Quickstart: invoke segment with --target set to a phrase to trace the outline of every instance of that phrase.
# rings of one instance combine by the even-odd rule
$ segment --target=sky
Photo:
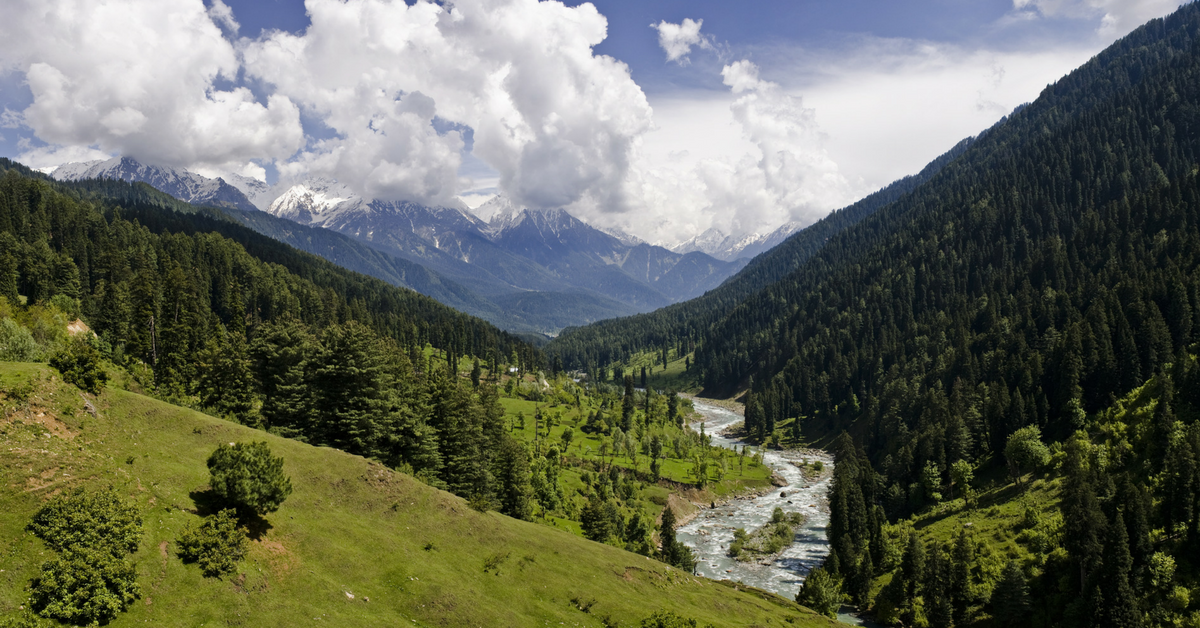
[[[333,177],[364,197],[476,207],[497,193],[531,210],[561,207],[596,226],[621,229],[652,242],[673,245],[711,229],[737,237],[767,232],[787,222],[809,223],[921,167],[965,137],[976,135],[1138,25],[1177,9],[1180,0],[703,0],[607,0],[552,2],[529,0],[51,0],[9,0],[0,29],[0,154],[37,168],[122,154],[215,177],[231,173],[263,179],[281,190],[308,177]]]

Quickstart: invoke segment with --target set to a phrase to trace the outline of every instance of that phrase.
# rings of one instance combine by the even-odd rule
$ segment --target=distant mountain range
[[[680,253],[701,252],[720,260],[728,261],[738,259],[750,260],[782,243],[789,237],[808,225],[792,220],[766,235],[754,234],[743,236],[728,236],[715,228],[711,228],[692,238],[669,248],[674,252]]]
[[[356,270],[410,288],[512,331],[553,335],[562,328],[652,310],[705,293],[742,268],[747,259],[720,260],[700,250],[672,251],[623,233],[596,229],[561,209],[538,211],[514,206],[502,197],[493,198],[484,211],[493,218],[486,223],[464,207],[431,207],[409,202],[362,199],[334,180],[314,178],[282,190],[240,175],[211,178],[183,170],[141,163],[127,156],[107,160],[62,165],[50,174],[58,180],[113,179],[145,182],[185,202],[222,208],[232,218],[264,234]],[[349,239],[325,237],[320,230],[336,232]]]

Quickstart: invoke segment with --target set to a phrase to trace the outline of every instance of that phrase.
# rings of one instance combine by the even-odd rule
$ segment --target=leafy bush
[[[660,610],[641,620],[640,624],[641,628],[700,628],[697,620],[679,615],[670,611],[664,610]],[[707,626],[711,627],[711,623]]]
[[[30,331],[11,319],[3,318],[0,322],[0,361],[27,362],[36,360],[40,352],[39,348]]]
[[[107,382],[108,376],[101,363],[101,355],[92,343],[81,334],[66,343],[64,347],[54,354],[50,359],[50,365],[61,373],[65,381],[93,394],[99,394]]]
[[[78,489],[67,495],[60,495],[36,513],[27,528],[55,550],[95,550],[119,557],[129,552],[136,551],[142,534],[142,520],[135,506],[124,503],[112,489],[93,492]]]
[[[804,516],[798,513],[786,513],[778,506],[773,512],[771,520],[760,528],[748,534],[743,528],[734,531],[734,540],[729,547],[728,554],[732,557],[745,561],[756,560],[763,556],[776,554],[794,543],[794,528],[804,523]]]
[[[214,577],[235,572],[237,564],[244,556],[248,549],[248,540],[245,528],[239,527],[235,510],[227,509],[206,518],[197,526],[189,526],[182,531],[177,541],[178,548],[177,553],[186,562],[197,562],[205,576]]]
[[[254,513],[260,515],[276,511],[292,491],[290,480],[283,472],[283,459],[272,455],[268,444],[262,441],[219,446],[206,462],[210,472],[210,484],[214,493],[228,504],[243,514]]]
[[[10,617],[0,622],[0,628],[50,628],[51,624],[43,620],[32,612],[32,610],[27,610],[19,615]]]
[[[821,614],[831,618],[836,618],[836,613],[840,605],[841,599],[840,584],[822,568],[818,567],[807,576],[796,598],[797,602]]]
[[[31,607],[44,617],[74,624],[106,623],[140,597],[140,588],[136,582],[136,570],[132,565],[106,551],[79,548],[67,550],[60,558],[44,564],[39,578],[34,581],[30,601]]]

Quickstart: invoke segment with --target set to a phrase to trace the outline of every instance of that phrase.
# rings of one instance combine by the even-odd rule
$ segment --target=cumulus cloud
[[[239,31],[240,27],[234,16],[232,9],[221,0],[211,0],[212,2],[208,10],[208,14],[213,21],[227,30],[235,34]]]
[[[714,47],[710,39],[699,32],[704,20],[694,20],[686,18],[679,24],[670,23],[664,20],[657,24],[652,24],[651,28],[658,30],[660,47],[666,52],[668,61],[673,61],[685,66],[689,61],[687,56],[693,46],[699,46],[700,48],[712,50]]]
[[[659,107],[660,127],[648,135],[650,145],[641,147],[627,183],[630,197],[639,198],[645,210],[600,218],[600,224],[625,229],[649,241],[673,244],[712,228],[736,237],[770,232],[785,222],[796,221],[808,224],[861,195],[865,190],[845,177],[824,149],[826,138],[817,122],[815,111],[778,84],[761,78],[758,66],[746,59],[725,65],[721,75],[730,92],[720,99],[709,98],[705,104],[687,98]],[[690,134],[694,139],[693,151],[679,151],[680,139]]]
[[[536,208],[568,206],[582,212],[625,211],[630,206],[622,191],[634,143],[651,125],[651,109],[625,64],[591,50],[607,36],[607,21],[590,3],[571,8],[555,2],[528,0],[464,0],[444,5],[421,0],[412,4],[383,0],[307,0],[311,26],[302,34],[276,32],[248,44],[244,51],[246,71],[319,116],[339,137],[312,145],[289,169],[333,176],[362,192],[384,198],[442,202],[460,190],[463,184],[455,179],[463,140],[456,130],[438,132],[439,120],[471,128],[473,132],[472,153],[500,173],[500,186],[517,203]]]
[[[1165,15],[1180,6],[1184,0],[1013,0],[1014,11],[1025,16],[1038,15],[1049,17],[1062,17],[1078,19],[1098,19],[1097,32],[1102,35],[1117,36],[1124,35],[1148,20]]]
[[[7,4],[5,19],[0,22],[0,67],[23,72],[34,100],[22,113],[22,122],[50,146],[26,152],[21,158],[26,161],[65,159],[84,154],[125,154],[147,161],[177,166],[209,166],[238,171],[253,159],[285,159],[303,144],[298,108],[285,96],[271,95],[261,104],[247,88],[217,89],[217,78],[236,79],[239,67],[237,52],[214,22],[214,16],[229,28],[237,27],[227,6],[218,0],[207,10],[201,0],[130,0],[101,3],[88,0],[16,0]]]

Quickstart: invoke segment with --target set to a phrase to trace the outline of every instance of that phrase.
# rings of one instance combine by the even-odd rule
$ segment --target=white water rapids
[[[831,470],[833,458],[824,454],[764,450],[764,463],[788,483],[783,487],[773,487],[761,496],[735,498],[714,508],[705,508],[690,522],[677,530],[677,538],[689,546],[698,559],[696,573],[712,579],[728,579],[775,593],[789,599],[794,598],[807,573],[821,563],[829,551],[826,533],[829,517],[826,495],[832,476],[826,472],[818,482],[808,482],[793,462],[820,460]],[[806,522],[796,530],[795,543],[765,564],[737,561],[726,554],[736,528],[743,528],[749,533],[768,523],[776,506],[787,512],[799,512],[805,516]],[[744,442],[719,435],[726,427],[742,421],[742,417],[726,409],[694,399],[695,410],[705,417],[703,430],[712,437],[712,444],[731,449],[743,446]],[[693,429],[700,431],[701,422],[692,423]]]

